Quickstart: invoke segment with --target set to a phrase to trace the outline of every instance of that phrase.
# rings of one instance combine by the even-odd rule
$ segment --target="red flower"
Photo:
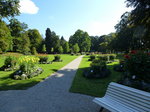
[[[137,52],[136,50],[133,50],[129,53],[134,54],[138,53]]]
[[[128,55],[124,55],[125,58],[128,59],[131,57]]]

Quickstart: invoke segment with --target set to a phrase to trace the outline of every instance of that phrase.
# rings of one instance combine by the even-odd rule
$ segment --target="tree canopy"
[[[85,32],[81,30],[77,30],[74,35],[69,38],[69,43],[71,47],[77,43],[79,47],[81,52],[85,52],[90,51],[91,44],[91,40],[87,32]]]
[[[1,0],[0,3],[0,19],[5,18],[13,17],[20,14],[19,9],[20,5],[19,7],[19,0]]]
[[[47,52],[49,53],[58,52],[58,49],[60,45],[59,35],[58,37],[54,31],[51,32],[50,28],[47,28],[46,33],[45,43]],[[54,51],[51,50],[52,48],[53,50]]]
[[[8,51],[8,50],[11,51],[12,49],[12,37],[10,31],[5,22],[0,20],[0,47],[3,52]]]
[[[31,47],[31,48],[35,47],[37,51],[38,49],[38,52],[40,47],[41,47],[43,39],[42,38],[42,37],[37,29],[32,29],[28,30],[28,35],[30,39]]]
[[[118,41],[119,41],[121,46],[125,48],[126,50],[129,49],[145,49],[150,48],[150,31],[149,33],[150,27],[150,1],[148,0],[126,0],[127,6],[127,7],[131,7],[135,8],[130,12],[128,12],[124,13],[121,17],[121,21],[116,25],[116,27],[118,34]],[[124,43],[122,42],[123,40],[124,42]],[[120,47],[119,45],[118,47]]]

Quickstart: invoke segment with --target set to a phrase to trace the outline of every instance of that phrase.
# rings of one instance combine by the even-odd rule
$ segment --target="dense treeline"
[[[28,29],[28,25],[19,21],[13,17],[20,14],[20,13],[18,9],[19,7],[19,0],[4,0],[0,2],[0,52],[8,52],[6,51],[20,52],[26,54],[31,54],[29,53],[35,54],[36,52],[43,53],[67,53],[90,52],[100,52],[109,53],[121,51],[125,51],[141,49],[149,49],[150,47],[150,1],[148,0],[138,1],[140,0],[126,0],[127,6],[128,7],[134,7],[134,8],[131,12],[127,12],[122,15],[121,18],[120,22],[115,26],[116,30],[116,32],[115,33],[111,33],[107,35],[97,36],[89,36],[88,33],[81,30],[77,30],[73,35],[71,35],[68,42],[67,42],[62,35],[61,39],[55,32],[50,30],[50,28],[46,28],[45,38],[42,38],[42,37],[37,29]],[[2,19],[5,18],[9,19],[9,23],[5,24],[7,23]]]

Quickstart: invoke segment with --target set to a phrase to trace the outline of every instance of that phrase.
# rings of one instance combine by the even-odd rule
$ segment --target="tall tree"
[[[7,50],[12,51],[12,37],[10,31],[5,22],[0,20],[0,47],[3,52],[7,51],[9,51]]]
[[[51,35],[51,31],[50,28],[47,28],[46,31],[46,36],[45,40],[46,50],[48,53],[51,53],[51,47],[52,49],[51,43],[52,39]]]
[[[22,45],[22,40],[23,40],[25,35],[26,35],[28,39],[28,36],[26,34],[26,29],[28,28],[27,24],[23,23],[22,23],[16,19],[15,20],[14,18],[9,21],[10,22],[8,26],[11,32],[11,34],[13,37],[13,51],[20,51],[21,53],[20,48],[21,45],[22,47],[21,43]]]
[[[63,52],[64,51],[62,46],[59,46],[58,51],[58,53],[62,54]]]
[[[29,30],[28,31],[28,35],[30,39],[31,47],[31,48],[35,47],[39,53],[41,45],[43,40],[42,37],[37,29],[31,29]]]
[[[18,46],[17,52],[18,51],[24,54],[29,54],[30,52],[30,40],[28,36],[28,33],[26,32],[24,33],[22,33],[21,36],[20,40],[20,44],[16,45]]]
[[[62,36],[60,40],[60,44],[63,48],[64,46],[66,42],[66,41],[63,36]]]
[[[98,51],[99,45],[99,40],[98,42],[99,38],[98,36],[90,36],[91,40],[91,51]]]
[[[74,45],[73,44],[72,50],[74,53],[78,53],[80,50],[80,49],[77,43]]]
[[[127,6],[128,7],[134,7],[134,8],[131,12],[130,20],[130,24],[139,25],[144,25],[145,27],[149,27],[150,25],[150,0],[126,0]]]
[[[58,37],[54,31],[51,32],[51,31],[48,27],[46,31],[46,36],[45,40],[46,48],[48,53],[54,53],[50,50],[53,48],[54,52],[58,52],[58,49],[60,45],[59,35]]]
[[[69,53],[70,50],[68,42],[67,41],[64,45],[64,53]]]
[[[46,47],[44,43],[42,46],[42,53],[46,53]]]
[[[126,0],[127,6],[128,7],[133,7],[133,10],[131,12],[127,12],[122,15],[121,20],[116,26],[117,32],[120,34],[125,31],[125,30],[129,32],[126,32],[127,34],[132,32],[132,36],[128,37],[127,36],[121,39],[128,38],[130,38],[132,41],[130,43],[132,42],[133,46],[134,46],[133,49],[145,49],[150,48],[150,31],[149,33],[150,27],[150,1],[148,0]],[[128,40],[130,39],[125,39]]]
[[[22,33],[24,33],[28,27],[27,24],[23,23],[22,23],[18,20],[14,18],[12,19],[10,19],[9,22],[10,22],[9,25],[8,25],[11,31],[11,35],[14,37],[20,37]]]
[[[54,49],[54,53],[55,51],[57,54],[60,44],[59,36],[57,35],[56,34],[53,30],[52,35],[52,40],[51,44]]]
[[[13,17],[20,14],[19,9],[20,5],[19,7],[19,0],[1,0],[0,3],[0,19],[4,18]]]
[[[150,29],[150,0],[126,0],[127,4],[127,7],[133,7],[135,8],[131,11],[130,20],[128,24],[132,25],[132,26],[136,27],[135,31],[136,31],[135,33],[139,34],[135,36],[140,39],[141,43],[141,44],[145,46],[145,48],[150,48],[150,31],[149,33]]]
[[[90,51],[91,44],[91,40],[87,32],[83,32],[82,30],[77,30],[74,35],[69,38],[69,43],[71,47],[77,43],[78,43],[78,45],[80,49],[81,52]]]

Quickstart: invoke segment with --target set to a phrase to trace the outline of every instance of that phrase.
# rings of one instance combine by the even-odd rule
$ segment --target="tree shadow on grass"
[[[41,81],[41,82],[45,82],[50,81],[48,82],[53,83],[53,79],[59,83],[63,80],[63,81],[66,80],[67,77],[72,79],[71,77],[74,77],[74,75],[76,72],[76,70],[74,69],[67,69],[61,70],[54,69],[52,70],[56,73],[52,73],[54,74],[49,76],[49,77],[43,79],[42,77],[41,79],[39,75],[39,78],[35,78],[35,81],[33,77],[33,79],[21,80],[14,80],[9,77],[9,76],[2,78],[4,79],[3,83],[0,83],[0,91],[5,90],[25,90],[33,87]],[[63,85],[62,83],[60,86]],[[54,83],[56,83],[55,81]],[[13,84],[14,83],[16,84]]]
[[[93,96],[100,97],[104,96],[108,86],[110,82],[117,82],[119,79],[120,81],[121,73],[115,71],[114,72],[113,67],[118,64],[114,64],[110,65],[112,64],[108,65],[108,69],[110,69],[111,73],[108,77],[99,79],[98,78],[94,78],[88,79],[90,78],[86,78],[83,76],[83,72],[88,69],[89,69],[89,67],[79,68],[77,72],[71,87],[70,90],[70,92],[77,93],[79,93]]]
[[[57,72],[59,70],[57,69],[50,69],[54,72]]]
[[[0,84],[0,91],[11,90],[23,90],[28,89],[28,88],[33,86],[37,84],[38,82],[39,84],[39,81],[35,81],[23,83],[20,82],[20,83],[13,84],[13,83],[12,79],[9,80],[8,78],[5,82],[5,83]]]

